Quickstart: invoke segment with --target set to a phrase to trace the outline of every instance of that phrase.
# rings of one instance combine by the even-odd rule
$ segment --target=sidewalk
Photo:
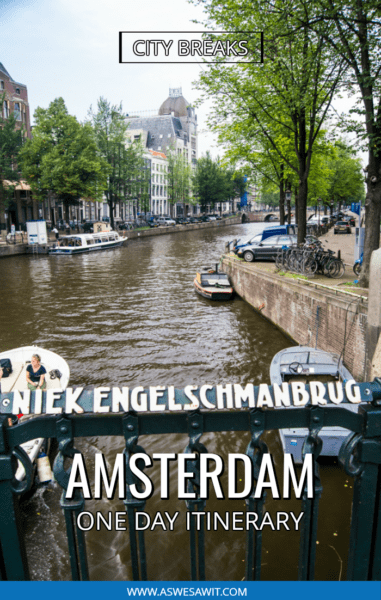
[[[308,281],[302,276],[297,274],[287,273],[279,277],[291,278],[296,279],[309,285],[317,285],[317,287],[323,286],[329,288],[342,292],[368,297],[368,289],[358,287],[353,282],[359,278],[353,273],[354,257],[355,235],[355,228],[352,227],[352,234],[338,234],[334,235],[332,227],[328,233],[320,237],[325,249],[333,250],[337,256],[338,251],[340,250],[341,257],[345,264],[345,274],[339,279],[332,279],[319,274],[309,277]],[[259,269],[276,274],[277,270],[274,263],[270,262],[259,262],[255,261],[254,263],[245,263]],[[236,256],[232,254],[228,256]]]

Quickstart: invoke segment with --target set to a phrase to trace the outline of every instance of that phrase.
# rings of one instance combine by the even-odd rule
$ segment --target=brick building
[[[26,85],[18,82],[13,79],[2,63],[0,63],[0,96],[3,100],[2,111],[2,116],[5,120],[13,113],[16,118],[16,126],[23,128],[25,138],[31,138],[30,114],[29,109],[28,94]],[[33,202],[30,192],[30,187],[25,182],[21,181],[15,186],[13,197],[4,211],[0,209],[0,230],[10,229],[11,225],[15,225],[17,231],[28,219],[39,219],[39,209],[36,202]],[[3,184],[8,187],[13,184],[13,181],[8,181]]]

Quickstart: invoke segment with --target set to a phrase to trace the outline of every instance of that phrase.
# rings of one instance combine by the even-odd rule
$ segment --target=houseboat
[[[69,255],[108,249],[115,248],[121,246],[125,240],[125,238],[119,236],[117,232],[109,231],[90,234],[76,234],[63,237],[54,244],[49,250],[49,254],[64,255]]]

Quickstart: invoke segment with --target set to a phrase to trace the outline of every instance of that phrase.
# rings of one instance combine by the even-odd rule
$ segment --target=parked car
[[[242,258],[247,262],[252,262],[255,260],[275,260],[279,249],[280,249],[284,246],[289,246],[297,244],[297,235],[278,235],[269,237],[262,241],[240,248],[237,253],[238,257]]]
[[[338,221],[334,226],[334,234],[341,233],[345,233],[350,234],[351,232],[351,227],[349,222],[347,221],[341,220],[343,221]]]
[[[217,220],[215,216],[211,215],[207,216],[206,220],[210,222],[215,221]]]
[[[245,246],[259,243],[270,237],[278,235],[297,235],[297,226],[294,224],[288,224],[284,225],[271,226],[266,228],[261,232],[257,234],[253,237],[245,242],[238,240],[232,251],[237,254],[238,250]]]
[[[349,223],[351,227],[355,227],[356,226],[356,222],[355,218],[349,215],[345,216],[340,220],[344,221],[349,222]]]
[[[176,220],[176,224],[184,225],[188,223],[188,222],[185,218],[181,217],[176,217],[175,222]]]
[[[85,233],[93,233],[94,231],[94,223],[98,222],[99,221],[90,220],[89,221],[85,221],[82,225],[83,231]]]
[[[176,222],[172,219],[168,217],[158,217],[157,222],[160,226],[175,226],[176,224]]]

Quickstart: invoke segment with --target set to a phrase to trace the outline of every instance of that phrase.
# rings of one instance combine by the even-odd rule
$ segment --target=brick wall
[[[224,270],[230,276],[236,292],[257,310],[281,329],[298,344],[315,346],[317,326],[317,307],[319,307],[318,348],[343,355],[345,365],[358,381],[365,378],[366,350],[367,302],[356,297],[342,292],[315,288],[307,284],[266,272],[231,258],[224,258],[222,265]]]

